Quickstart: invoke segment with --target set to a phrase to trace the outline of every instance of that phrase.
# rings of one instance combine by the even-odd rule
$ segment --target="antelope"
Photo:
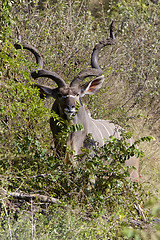
[[[23,42],[14,44],[16,49],[26,49],[33,53],[36,59],[36,63],[38,64],[39,68],[31,72],[32,78],[36,79],[42,77],[50,78],[57,84],[58,88],[53,88],[43,85],[35,84],[40,90],[40,97],[51,97],[55,99],[51,111],[56,113],[63,119],[68,121],[72,120],[73,124],[83,124],[83,130],[73,132],[68,135],[67,141],[67,145],[74,151],[74,155],[77,155],[81,153],[81,149],[84,145],[85,140],[88,134],[91,134],[94,140],[99,143],[99,146],[103,146],[105,142],[104,139],[109,139],[110,136],[113,135],[117,138],[121,137],[120,127],[114,124],[107,120],[97,120],[93,119],[87,111],[85,107],[82,103],[81,99],[84,95],[96,93],[102,86],[104,79],[103,72],[98,63],[98,54],[100,50],[104,47],[108,45],[114,45],[117,41],[114,34],[114,22],[112,22],[110,26],[110,38],[100,42],[96,44],[93,50],[91,57],[91,68],[84,69],[76,76],[74,78],[68,86],[65,82],[57,73],[43,69],[43,60],[41,56],[36,48],[28,44],[22,43]],[[132,157],[124,163],[127,166],[134,166],[137,170],[132,170],[131,175],[132,179],[138,180],[138,174],[139,160],[133,157]],[[57,121],[52,117],[50,119],[50,127],[53,134],[53,138],[55,143],[55,148],[58,148],[58,141],[56,138],[57,134],[61,131],[61,128],[57,125]],[[86,77],[96,77],[92,80],[81,85],[80,84]],[[65,163],[69,164],[68,155],[65,159]],[[78,103],[79,107],[78,112],[76,109]]]

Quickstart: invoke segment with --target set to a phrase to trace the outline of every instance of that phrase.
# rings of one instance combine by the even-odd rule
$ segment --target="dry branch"
[[[42,202],[49,203],[62,203],[57,199],[49,196],[37,194],[29,194],[18,192],[9,192],[3,189],[1,189],[0,192],[1,195],[9,196],[17,199],[22,199],[27,201],[34,200],[38,200]]]

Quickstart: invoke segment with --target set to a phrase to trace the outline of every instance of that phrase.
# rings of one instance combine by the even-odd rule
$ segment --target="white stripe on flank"
[[[105,129],[109,136],[113,135],[111,134],[110,134],[108,130],[103,123],[100,122],[100,123]]]
[[[95,125],[99,132],[101,136],[103,144],[104,146],[104,143],[103,136],[101,132],[97,126],[92,119],[93,124]]]
[[[110,128],[110,130],[111,130],[112,134],[111,135],[114,135],[116,137],[116,133],[118,138],[120,137],[120,133],[118,132],[119,127],[118,126],[116,127],[116,125],[114,125],[114,129],[110,126],[109,123],[108,123],[108,128]],[[103,121],[103,120],[102,120]],[[108,121],[107,122],[108,122]],[[113,124],[113,123],[112,124]]]
[[[113,130],[110,126],[109,124],[108,126],[110,129],[112,133],[111,135],[114,135],[115,133],[115,128],[113,132]]]

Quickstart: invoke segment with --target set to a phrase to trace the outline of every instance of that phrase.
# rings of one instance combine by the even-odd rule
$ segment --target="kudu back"
[[[83,105],[81,99],[84,95],[96,93],[102,86],[104,79],[103,73],[102,69],[98,66],[98,54],[100,50],[104,47],[108,45],[113,45],[117,42],[113,32],[114,28],[114,22],[112,22],[110,28],[110,38],[104,41],[99,42],[94,48],[91,57],[91,68],[83,70],[76,76],[74,78],[69,85],[55,72],[49,71],[43,69],[43,60],[39,53],[37,49],[30,45],[21,42],[14,45],[18,50],[22,48],[31,51],[35,56],[36,62],[39,66],[39,68],[31,72],[31,76],[35,79],[42,77],[50,78],[57,84],[58,88],[53,88],[43,85],[35,84],[40,90],[40,97],[51,97],[55,99],[52,107],[52,111],[59,115],[62,119],[70,121],[72,119],[72,124],[82,124],[84,129],[80,131],[73,132],[68,135],[67,142],[67,146],[71,148],[74,152],[74,155],[80,154],[86,138],[88,134],[91,134],[94,140],[99,143],[99,147],[104,145],[104,139],[108,139],[113,134],[116,138],[120,138],[121,128],[106,120],[96,120],[91,118],[86,109]],[[129,166],[133,166],[137,169],[132,171],[130,175],[133,180],[138,180],[138,176],[139,160],[133,157],[125,162],[125,165]],[[50,119],[50,123],[56,150],[58,147],[58,141],[56,137],[61,130],[57,123],[57,121],[52,118]],[[95,79],[81,85],[79,84],[86,78],[95,76]],[[65,162],[68,163],[69,161],[69,157],[67,153],[65,157]],[[79,108],[77,112],[77,104],[79,104]]]

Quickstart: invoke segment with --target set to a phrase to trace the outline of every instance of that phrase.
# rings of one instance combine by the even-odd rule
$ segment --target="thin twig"
[[[146,73],[146,75],[145,79],[142,85],[137,88],[139,89],[136,89],[132,95],[121,107],[122,108],[127,104],[129,103],[127,102],[131,102],[130,101],[134,96],[135,98],[135,94],[136,96],[138,92],[143,89],[144,86],[146,81],[147,81],[148,78],[146,77],[148,77]],[[130,109],[130,108],[129,107],[129,109]],[[129,110],[128,109],[128,111],[129,111]]]

